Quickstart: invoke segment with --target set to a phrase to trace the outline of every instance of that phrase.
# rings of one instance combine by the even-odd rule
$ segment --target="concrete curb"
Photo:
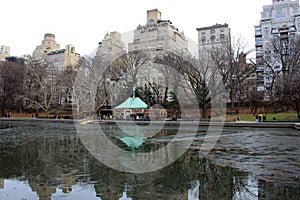
[[[151,121],[151,124],[155,125],[155,124],[159,125],[163,124],[167,126],[176,126],[180,125],[187,126],[191,125],[206,126],[212,125],[215,126],[233,127],[266,128],[294,128],[300,130],[300,123],[290,122],[257,122],[259,123],[253,122],[242,121],[236,122],[214,122],[194,121]],[[118,123],[127,124],[131,124],[133,123],[139,125],[145,125],[149,124],[149,121],[135,121],[113,120],[102,120],[80,119],[57,119],[35,118],[17,118],[11,117],[13,118],[0,118],[0,122],[3,121],[17,121],[40,122],[49,122],[72,123],[87,124],[96,123],[113,124]]]

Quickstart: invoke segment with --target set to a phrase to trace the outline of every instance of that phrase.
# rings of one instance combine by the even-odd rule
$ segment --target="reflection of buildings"
[[[65,184],[69,187],[76,184],[80,187],[73,187],[73,191],[63,195],[68,197],[74,192],[92,192],[94,196],[99,195],[103,199],[119,199],[124,191],[124,185],[127,185],[127,197],[134,199],[164,199],[168,200],[181,199],[188,199],[188,189],[192,189],[192,194],[197,194],[197,179],[200,183],[199,190],[199,199],[231,199],[235,195],[237,190],[250,193],[257,194],[257,187],[258,185],[259,196],[268,199],[295,199],[296,195],[299,196],[299,185],[285,185],[286,177],[283,173],[284,184],[279,184],[271,181],[273,177],[268,181],[262,180],[258,183],[255,179],[249,178],[248,174],[238,171],[228,166],[222,167],[210,162],[209,159],[199,159],[198,151],[189,150],[185,154],[168,166],[158,171],[143,174],[127,173],[112,169],[102,164],[93,157],[87,150],[80,140],[79,136],[75,134],[75,128],[64,123],[45,123],[36,122],[40,125],[34,124],[27,125],[21,124],[12,131],[23,136],[11,138],[12,143],[4,143],[3,147],[7,149],[1,153],[2,162],[0,162],[2,177],[16,177],[24,176],[28,181],[33,190],[37,191],[41,199],[49,199],[51,192]],[[165,159],[169,159],[171,154],[177,152],[175,151],[152,155]],[[146,157],[142,162],[147,164],[156,161]],[[296,183],[297,179],[296,174],[294,179],[287,180],[293,180],[287,184]],[[83,175],[87,175],[91,178],[87,181]],[[114,133],[109,124],[106,128]],[[93,140],[95,145],[99,145],[98,140]],[[112,161],[116,160],[116,157],[111,157]],[[193,184],[190,180],[196,180]],[[163,144],[163,142],[158,142],[158,144]],[[235,181],[234,177],[239,177]],[[158,149],[163,148],[160,145]],[[250,188],[247,186],[254,186]]]
[[[200,184],[199,180],[195,180],[197,181],[192,181],[191,187],[192,188],[188,189],[188,200],[199,200],[199,190]]]
[[[29,184],[32,189],[32,191],[36,191],[38,195],[40,200],[51,200],[51,198],[52,194],[56,192],[56,188],[51,186],[44,182],[44,180],[39,180],[39,176],[38,178],[37,176],[35,180],[31,180],[30,179]],[[42,183],[44,184],[41,184]]]
[[[258,199],[258,181],[254,177],[249,175],[250,176],[240,177],[235,176],[233,177],[234,191],[232,200],[233,199]],[[272,198],[265,198],[268,199],[274,199]]]
[[[263,10],[261,13],[261,19],[259,25],[255,26],[255,45],[256,49],[257,79],[257,90],[264,92],[264,100],[269,100],[269,96],[268,91],[270,91],[272,83],[272,77],[271,75],[272,71],[280,71],[282,67],[282,63],[279,59],[274,57],[272,42],[275,39],[279,39],[281,44],[285,43],[286,45],[291,40],[295,38],[299,34],[300,26],[299,0],[273,0],[273,4],[263,6]]]
[[[61,176],[62,192],[65,193],[70,193],[72,190],[72,185],[76,183],[75,179],[75,175],[71,173],[69,174],[65,174],[61,175]]]

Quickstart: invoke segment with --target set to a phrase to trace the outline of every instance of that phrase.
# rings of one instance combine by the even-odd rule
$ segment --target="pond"
[[[206,127],[200,127],[196,136],[188,150],[181,154],[171,163],[160,169],[143,173],[132,173],[111,168],[98,160],[84,143],[73,123],[66,123],[35,121],[20,122],[12,121],[5,121],[6,128],[0,129],[0,199],[6,200],[25,199],[68,199],[72,200],[91,199],[119,199],[124,200],[135,199],[182,199],[186,200],[211,199],[299,199],[300,195],[300,132],[294,129],[224,128],[220,138],[210,153],[204,157],[199,157],[199,149],[205,136]],[[114,125],[101,125],[110,141],[132,155],[150,151],[154,148],[162,148],[171,142],[177,127],[165,127],[163,131],[144,140],[142,144],[133,150],[118,138],[120,136],[118,128]],[[88,130],[90,125],[85,125]],[[116,159],[112,155],[111,160]]]

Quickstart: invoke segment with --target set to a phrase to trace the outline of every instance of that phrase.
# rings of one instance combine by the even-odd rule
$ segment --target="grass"
[[[267,116],[267,121],[296,121],[300,122],[300,121],[297,117],[297,113],[295,112],[283,112],[279,113],[268,113]],[[236,121],[237,117],[241,118],[240,119],[240,121],[256,121],[255,116],[252,115],[254,114],[246,114],[242,113],[238,115],[234,114],[233,115],[227,114],[226,117],[226,121],[230,122],[231,121]],[[12,113],[12,117],[26,117],[31,118],[32,116],[30,112],[30,114],[22,113],[23,114],[17,113]],[[42,112],[39,113],[41,117],[46,115]],[[55,115],[51,114],[50,117],[52,117]],[[262,113],[257,113],[262,115],[264,114]],[[273,120],[273,118],[276,118],[276,120]],[[70,114],[64,114],[67,115],[72,115]]]
[[[271,113],[267,114],[266,119],[268,121],[300,121],[297,116],[297,113],[295,112],[283,112],[281,113]],[[226,121],[234,121],[239,117],[241,121],[256,121],[255,116],[252,115],[254,114],[240,114],[238,115],[227,115],[226,117]],[[274,117],[277,120],[273,120]],[[263,114],[259,114],[262,116],[263,116]]]

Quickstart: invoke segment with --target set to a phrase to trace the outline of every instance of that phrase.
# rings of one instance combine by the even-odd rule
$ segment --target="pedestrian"
[[[259,116],[257,114],[255,118],[256,118],[256,123],[260,122],[259,121]]]

